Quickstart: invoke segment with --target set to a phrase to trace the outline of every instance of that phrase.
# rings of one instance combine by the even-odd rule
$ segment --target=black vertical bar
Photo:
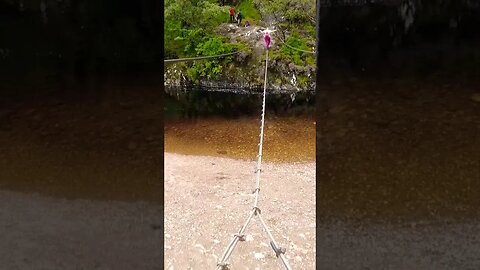
[[[320,52],[319,47],[320,41],[320,6],[321,8],[320,0],[316,0],[316,48],[315,50],[316,54],[315,87],[315,92],[316,114],[316,145],[317,145],[316,149],[318,149],[319,143],[320,143],[318,134],[319,134],[321,118],[320,120],[320,109],[319,109],[321,105],[320,100],[320,69],[319,70],[320,62],[320,56],[319,58]],[[316,165],[316,173],[317,171],[316,180],[317,185],[316,192],[316,196],[317,200],[316,207],[319,206],[318,199],[321,195],[319,191],[320,178],[318,180],[319,164],[318,162]],[[318,251],[316,254],[316,265],[319,265],[319,259],[320,255]],[[318,249],[319,238],[319,234],[316,229],[317,243],[317,251]],[[316,155],[318,155],[318,150],[316,150]],[[317,208],[315,213],[318,213],[318,208]],[[318,225],[318,220],[316,220],[316,221]]]
[[[315,49],[316,55],[316,73],[315,71],[316,77],[316,81],[315,79],[316,85],[316,90],[318,96],[318,91],[320,76],[319,68],[320,62],[319,44],[320,42],[320,9],[321,5],[320,0],[316,0],[316,51]]]

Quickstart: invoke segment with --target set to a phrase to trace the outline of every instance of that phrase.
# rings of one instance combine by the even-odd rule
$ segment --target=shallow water
[[[165,151],[186,154],[220,156],[251,160],[255,160],[258,150],[260,123],[260,117],[247,117],[232,119],[215,117],[192,120],[183,120],[165,121]],[[263,148],[263,157],[265,161],[286,162],[315,161],[315,130],[316,124],[313,117],[279,117],[267,116],[265,121],[265,136]]]
[[[222,156],[241,159],[254,160],[258,152],[258,147],[261,122],[262,96],[254,91],[249,94],[244,94],[232,92],[219,92],[206,89],[186,91],[173,90],[166,96],[165,109],[166,117],[164,130],[165,140],[165,151],[186,154],[199,155]],[[315,140],[314,97],[312,93],[304,93],[293,96],[289,94],[266,94],[265,133],[263,151],[263,159],[267,161],[288,162],[315,161]]]

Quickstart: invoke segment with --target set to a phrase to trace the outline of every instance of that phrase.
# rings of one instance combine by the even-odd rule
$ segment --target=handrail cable
[[[292,49],[306,53],[312,54],[316,54],[316,52],[310,51],[305,50],[293,47],[289,45],[285,42],[283,42],[283,44]]]
[[[192,61],[204,59],[216,58],[223,57],[236,54],[242,51],[237,51],[235,52],[222,54],[218,55],[208,56],[204,56],[188,58],[172,59],[166,59],[165,58],[164,63],[183,62],[188,61]]]

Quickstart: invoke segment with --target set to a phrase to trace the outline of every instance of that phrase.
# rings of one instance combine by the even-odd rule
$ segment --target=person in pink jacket
[[[266,32],[264,38],[265,46],[267,50],[270,48],[270,42],[271,40],[268,32]]]

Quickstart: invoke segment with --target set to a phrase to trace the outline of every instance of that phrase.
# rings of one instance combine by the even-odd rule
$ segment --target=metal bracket
[[[230,270],[229,265],[229,264],[225,262],[226,263],[217,263],[217,267],[220,267],[221,270]]]
[[[236,233],[238,234],[233,235],[239,239],[239,241],[245,241],[246,239],[246,238],[245,234],[239,235],[241,234]]]
[[[286,250],[285,248],[281,247],[277,247],[273,241],[271,241],[270,244],[277,257],[281,256],[279,255],[281,254],[285,254]]]

